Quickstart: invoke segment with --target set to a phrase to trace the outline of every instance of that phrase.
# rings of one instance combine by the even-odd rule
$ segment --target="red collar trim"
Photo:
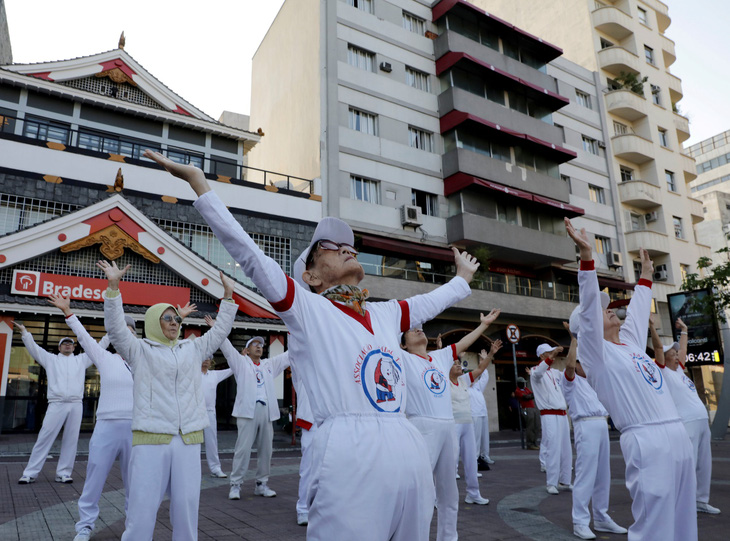
[[[344,313],[358,322],[366,328],[370,333],[374,335],[374,332],[372,328],[370,316],[369,312],[366,310],[364,316],[360,315],[359,313],[352,309],[334,301],[330,299],[328,299],[333,305]]]

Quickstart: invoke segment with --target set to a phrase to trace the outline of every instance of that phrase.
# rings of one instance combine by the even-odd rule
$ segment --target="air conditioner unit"
[[[380,70],[381,70],[388,73],[392,72],[392,65],[388,62],[381,62],[380,65]]]
[[[419,226],[423,224],[423,220],[421,208],[417,206],[411,205],[403,205],[400,210],[401,210],[401,221],[402,225],[407,226]]]
[[[657,211],[654,211],[647,213],[644,215],[646,223],[647,222],[653,222],[658,220],[658,213]]]
[[[602,141],[598,141],[598,147],[602,149],[605,149],[606,147],[606,143]]]
[[[608,253],[608,263],[609,267],[619,267],[623,266],[622,258],[622,254],[619,252],[612,252],[614,251]]]
[[[726,234],[730,234],[730,224],[724,224],[722,228],[724,233]]]
[[[668,281],[668,270],[666,264],[659,264],[655,269],[653,277],[654,281]]]

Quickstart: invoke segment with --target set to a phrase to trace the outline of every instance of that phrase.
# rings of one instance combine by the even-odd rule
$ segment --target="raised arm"
[[[634,293],[627,308],[627,316],[620,330],[620,335],[621,341],[627,343],[631,342],[643,351],[646,347],[646,341],[651,310],[652,291],[651,290],[653,274],[653,264],[648,253],[645,249],[641,248],[640,251],[642,270],[639,281],[634,289]]]
[[[21,332],[21,338],[25,347],[37,363],[45,368],[48,362],[52,360],[55,356],[44,349],[37,345],[31,333],[27,331],[26,327],[23,324],[13,321],[14,326]]]
[[[563,347],[559,346],[549,353],[548,357],[540,362],[531,372],[531,377],[539,380],[544,376],[553,363],[557,355],[563,351]]]
[[[94,357],[99,357],[102,350],[96,341],[91,338],[70,309],[70,297],[64,297],[60,295],[50,295],[47,301],[63,312],[66,322],[77,337],[79,343],[85,352],[77,357],[83,362],[87,369],[95,361]],[[76,323],[73,327],[70,322],[71,317]],[[82,335],[84,335],[84,341],[82,341]]]
[[[655,363],[663,368],[665,365],[665,360],[664,356],[663,345],[656,329],[655,324],[655,314],[651,314],[649,321],[649,328],[651,336],[652,343],[652,347],[655,353]]]
[[[566,359],[567,359],[566,367],[564,373],[565,378],[569,381],[573,380],[575,376],[575,371],[577,356],[577,339],[570,331],[570,327],[568,322],[563,322],[563,327],[567,330],[571,337],[571,341]]]
[[[244,355],[242,355],[237,351],[228,338],[225,338],[219,347],[224,356],[231,367],[239,365],[244,359]],[[215,326],[216,322],[210,315],[206,315],[204,319],[211,328]]]
[[[484,332],[499,315],[501,311],[500,309],[492,309],[489,314],[485,316],[483,313],[480,313],[480,325],[471,332],[465,336],[455,344],[457,355],[462,353],[468,349]]]
[[[219,383],[224,380],[231,376],[233,372],[231,368],[226,368],[228,369],[217,370],[211,371],[215,374],[216,380],[216,382]]]
[[[287,368],[290,366],[290,363],[288,351],[269,359],[269,361],[272,365],[273,376],[276,377],[280,374]]]
[[[218,316],[216,323],[204,335],[193,342],[194,346],[198,351],[201,363],[206,359],[210,359],[227,338],[231,331],[233,322],[238,309],[237,305],[232,298],[234,283],[231,279],[221,272],[220,273],[221,280],[224,288],[224,292],[222,300],[220,304]]]
[[[686,325],[679,317],[675,323],[676,328],[680,330],[679,348],[678,355],[678,360],[680,365],[682,369],[684,369],[686,360],[687,353],[688,339],[688,329]]]

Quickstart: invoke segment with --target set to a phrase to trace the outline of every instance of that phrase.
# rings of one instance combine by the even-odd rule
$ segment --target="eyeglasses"
[[[169,314],[164,314],[166,315],[161,316],[160,320],[170,324],[173,320],[174,321],[179,324],[182,322],[182,318],[178,315],[173,316]]]
[[[305,262],[305,268],[309,268],[313,262],[314,255],[318,248],[330,251],[338,251],[342,248],[351,253],[352,255],[357,256],[359,252],[351,245],[347,243],[338,243],[328,240],[320,240],[312,246],[312,248],[309,253]]]

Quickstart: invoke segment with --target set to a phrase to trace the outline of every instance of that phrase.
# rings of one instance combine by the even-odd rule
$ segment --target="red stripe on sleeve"
[[[680,361],[678,361],[679,364],[682,370],[685,370],[685,364],[684,364]]]
[[[549,358],[544,359],[544,361],[550,368],[554,361],[554,359],[547,357]]]
[[[474,379],[473,372],[469,372],[469,377],[471,382],[473,383],[475,381]]]
[[[581,260],[580,263],[580,270],[583,271],[590,271],[595,270],[595,265],[594,260],[587,261]]]
[[[410,328],[410,309],[407,301],[403,300],[398,302],[401,308],[401,317],[400,328],[401,332],[407,332]]]
[[[575,378],[575,372],[573,376],[574,377],[568,377],[567,373],[563,374],[565,375],[566,380],[573,382]]]
[[[289,310],[292,306],[294,299],[295,291],[295,287],[294,282],[291,278],[287,276],[287,289],[286,296],[281,300],[277,302],[271,304],[275,311],[280,312],[285,312]]]
[[[458,358],[458,356],[456,346],[455,344],[451,344],[453,359],[455,362]]]
[[[73,313],[67,316],[66,317],[65,319],[70,319],[68,318],[73,317],[74,314]]]
[[[650,280],[641,278],[638,282],[637,285],[645,286],[651,288],[652,286],[652,281]]]

